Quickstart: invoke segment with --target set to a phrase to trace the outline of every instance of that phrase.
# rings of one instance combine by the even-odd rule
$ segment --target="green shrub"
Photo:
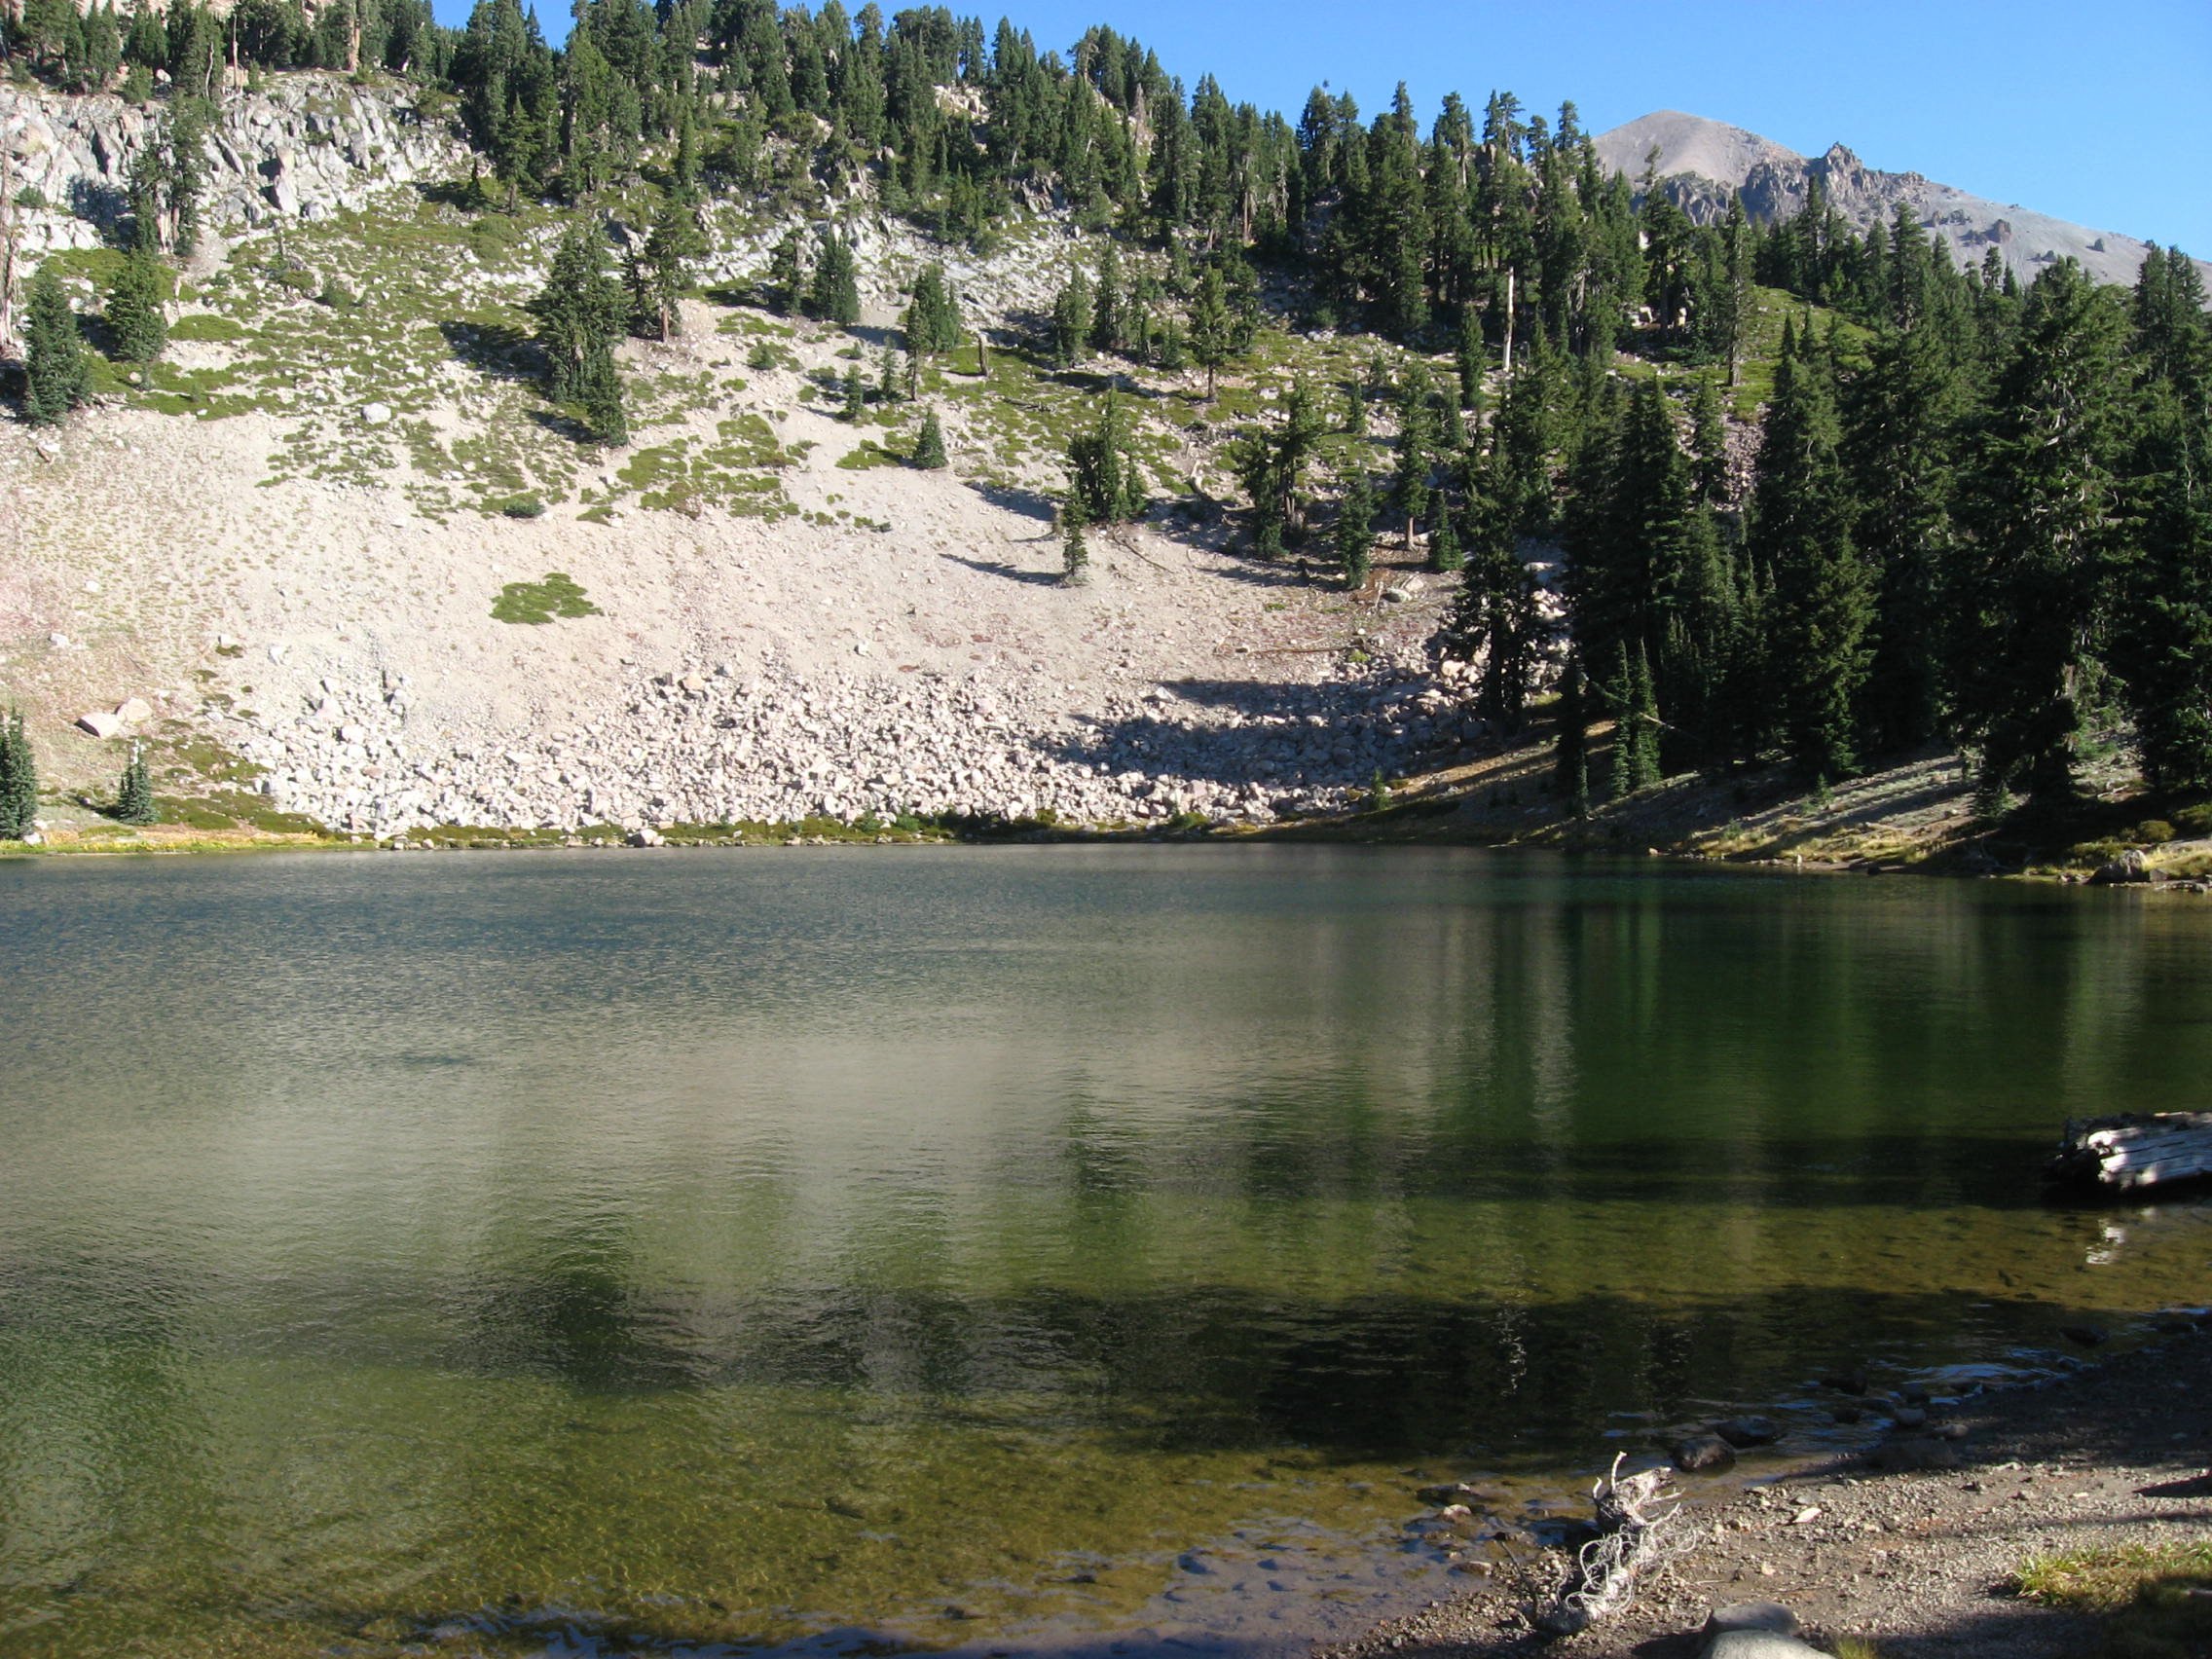
[[[498,510],[505,517],[524,520],[539,518],[546,512],[546,504],[540,497],[534,493],[525,492],[509,496],[498,502]]]
[[[534,625],[549,624],[557,617],[572,618],[601,613],[598,608],[587,600],[582,589],[568,574],[554,571],[539,583],[511,582],[505,585],[492,608],[493,618],[501,622]]]

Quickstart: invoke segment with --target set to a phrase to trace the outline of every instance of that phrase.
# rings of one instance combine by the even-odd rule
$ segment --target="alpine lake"
[[[1840,1367],[1951,1391],[2068,1365],[2062,1330],[2212,1297],[2212,1205],[2051,1202],[2038,1169],[2067,1117],[2212,1106],[2212,905],[2147,895],[1982,882],[1826,879],[1476,851],[1205,845],[12,861],[0,877],[0,1654],[49,1656],[496,1653],[1278,1651],[1461,1584],[1418,1488],[1472,1480],[1494,1530],[1584,1512],[1594,1472],[1736,1409],[1772,1415],[1795,1454],[1845,1441],[1818,1379]]]

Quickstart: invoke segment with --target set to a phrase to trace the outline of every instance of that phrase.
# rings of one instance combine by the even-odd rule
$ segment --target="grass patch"
[[[233,318],[219,314],[203,313],[180,316],[167,330],[171,342],[222,343],[239,341],[247,338],[247,330]]]
[[[2030,1561],[2017,1573],[2015,1583],[2022,1597],[2047,1605],[2100,1615],[2105,1620],[2102,1652],[2109,1659],[2194,1659],[2212,1650],[2212,1538],[2061,1554]]]
[[[574,618],[601,613],[598,607],[588,601],[579,585],[564,572],[553,571],[539,583],[512,582],[506,584],[493,606],[492,617],[499,622],[534,625],[548,624],[557,617]]]
[[[838,459],[834,465],[841,469],[858,471],[880,467],[897,467],[906,464],[906,459],[871,439],[865,439]]]

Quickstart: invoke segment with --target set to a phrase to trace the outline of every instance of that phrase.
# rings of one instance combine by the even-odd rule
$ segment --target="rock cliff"
[[[379,187],[448,175],[465,166],[466,150],[449,122],[424,116],[412,89],[354,85],[341,77],[304,74],[273,78],[266,89],[227,95],[204,143],[207,182],[203,218],[212,228],[260,225],[280,218],[314,220],[359,205]],[[98,245],[123,215],[130,162],[149,144],[161,141],[164,106],[134,106],[111,95],[71,96],[17,87],[0,87],[0,151],[7,156],[12,190],[32,204],[18,210],[18,225],[27,252]]]

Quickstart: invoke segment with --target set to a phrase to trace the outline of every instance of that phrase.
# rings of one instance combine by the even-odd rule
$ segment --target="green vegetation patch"
[[[532,625],[548,624],[557,617],[573,618],[601,613],[600,608],[586,599],[583,589],[565,572],[552,571],[540,583],[511,582],[503,587],[491,611],[495,621]]]
[[[2109,1659],[2187,1659],[2212,1651],[2212,1539],[2199,1538],[2061,1554],[2030,1561],[2016,1575],[2020,1595],[2047,1605],[2106,1616],[2102,1652]]]

